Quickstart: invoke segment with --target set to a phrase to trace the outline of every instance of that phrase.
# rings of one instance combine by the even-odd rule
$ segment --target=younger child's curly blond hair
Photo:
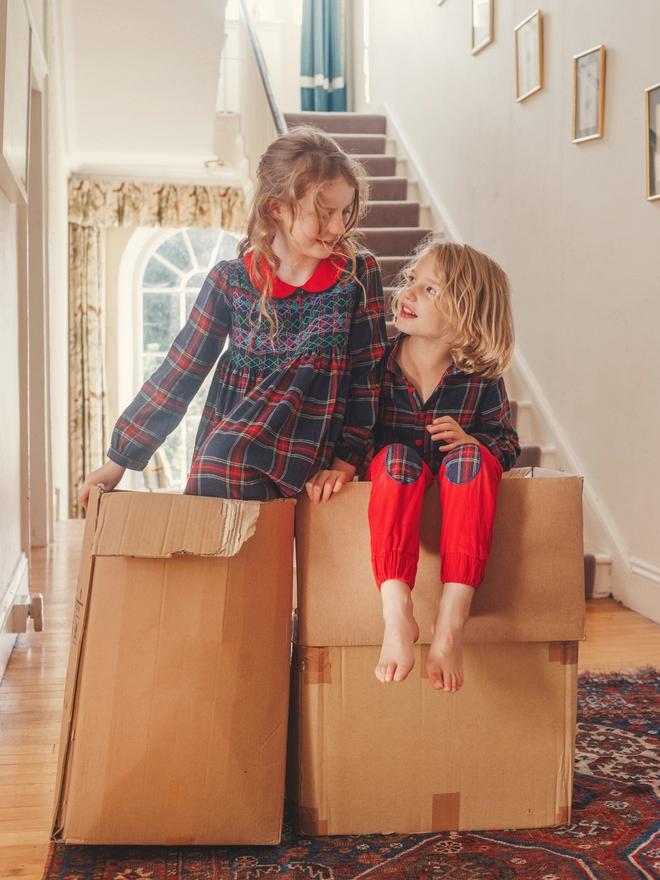
[[[403,272],[405,286],[405,275],[417,265],[422,258],[428,255],[432,257],[437,276],[442,286],[442,295],[438,297],[437,305],[447,316],[452,334],[451,355],[457,367],[465,373],[481,375],[485,377],[499,377],[509,368],[515,342],[509,282],[506,274],[498,264],[486,255],[469,246],[448,242],[437,236],[432,236],[424,241],[415,252],[414,256]],[[392,298],[392,311],[397,316],[398,303],[404,288],[402,285]]]
[[[319,226],[323,226],[323,213],[318,201],[319,196],[328,184],[342,177],[355,189],[355,196],[344,234],[335,247],[335,253],[346,257],[348,269],[353,280],[356,272],[357,226],[364,211],[368,192],[365,172],[361,164],[345,153],[327,133],[309,126],[300,126],[274,140],[261,157],[257,170],[257,180],[248,220],[247,233],[239,246],[239,256],[243,256],[249,249],[253,251],[252,267],[262,290],[258,323],[262,318],[268,321],[273,336],[277,331],[276,319],[271,307],[272,277],[265,277],[260,267],[261,257],[265,258],[274,275],[281,264],[272,247],[277,227],[269,209],[269,202],[274,199],[287,208],[294,219],[299,210],[298,202],[311,190],[313,194]]]

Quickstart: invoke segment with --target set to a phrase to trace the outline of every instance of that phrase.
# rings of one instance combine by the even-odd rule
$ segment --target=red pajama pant
[[[383,449],[374,458],[364,478],[372,483],[369,509],[372,563],[378,588],[387,579],[401,580],[414,588],[419,555],[419,534],[422,503],[425,492],[436,479],[439,483],[442,520],[440,541],[441,581],[467,584],[476,588],[482,583],[491,547],[498,490],[503,467],[487,448],[473,444],[463,444],[445,455],[439,473],[435,476],[416,451],[402,444],[394,444]]]

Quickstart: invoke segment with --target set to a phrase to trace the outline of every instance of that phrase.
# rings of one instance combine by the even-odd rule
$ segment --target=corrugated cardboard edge
[[[94,569],[94,557],[89,553],[96,529],[101,497],[104,490],[94,486],[90,493],[83,537],[81,559],[76,592],[70,648],[66,680],[55,792],[54,811],[51,838],[57,840],[61,838],[66,808],[66,786],[68,763],[72,746],[74,726],[75,701],[84,643],[88,605],[88,595]]]
[[[168,558],[178,554],[205,556],[232,557],[237,554],[245,542],[255,533],[262,502],[193,496],[163,494],[158,496],[160,506],[170,504],[164,525],[164,535],[152,527],[149,514],[153,512],[154,497],[148,493],[132,492],[107,493],[101,508],[90,553],[95,556],[128,556],[134,558]],[[184,511],[194,509],[199,518],[201,508],[207,515],[192,528],[186,528],[188,520],[182,518]],[[172,505],[176,505],[178,516],[175,520],[171,512]]]
[[[578,642],[561,642],[560,656],[559,660],[553,660],[553,655],[557,650],[554,643],[549,643],[550,662],[559,662],[563,668],[564,676],[565,708],[564,741],[562,751],[563,758],[557,772],[555,825],[565,825],[571,822],[577,724],[578,680]]]

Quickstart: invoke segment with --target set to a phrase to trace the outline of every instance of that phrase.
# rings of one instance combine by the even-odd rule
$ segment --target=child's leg
[[[471,603],[475,589],[482,583],[491,547],[498,489],[503,469],[496,458],[484,447],[466,443],[446,455],[439,474],[442,521],[440,545],[441,565],[441,579],[444,585],[427,664],[429,678],[434,688],[455,693],[463,684],[463,631],[469,616]]]
[[[414,664],[413,646],[420,633],[413,615],[413,607],[410,593],[415,581],[419,551],[419,524],[424,493],[433,480],[431,472],[416,452],[400,444],[394,444],[375,455],[365,478],[372,483],[369,509],[372,561],[376,582],[381,592],[385,625],[383,644],[375,675],[383,682],[400,681],[406,678]]]

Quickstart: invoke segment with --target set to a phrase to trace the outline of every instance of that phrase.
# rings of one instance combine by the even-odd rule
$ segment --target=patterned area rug
[[[580,677],[577,752],[572,824],[552,829],[499,833],[450,833],[410,836],[337,837],[312,839],[299,838],[288,826],[279,847],[102,847],[53,845],[43,880],[255,880],[277,876],[292,880],[509,880],[520,878],[527,880],[622,880],[626,878],[660,878],[660,671],[648,670],[635,675],[585,676]]]

